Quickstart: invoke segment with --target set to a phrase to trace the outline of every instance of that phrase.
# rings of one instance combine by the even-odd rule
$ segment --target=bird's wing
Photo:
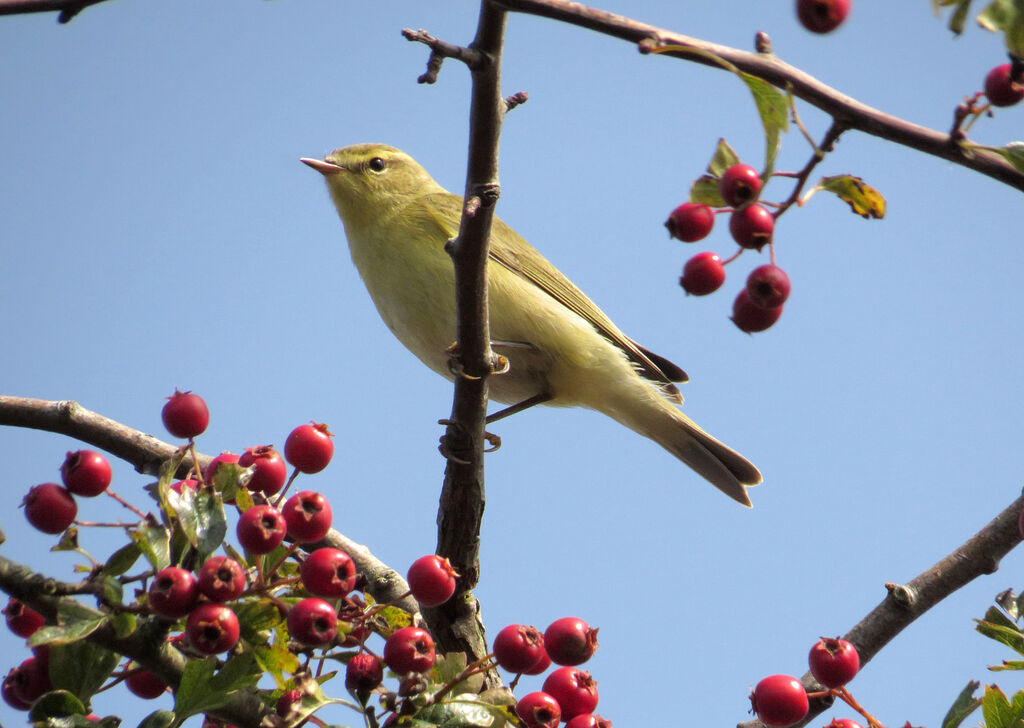
[[[682,403],[682,396],[673,381],[684,382],[689,379],[683,370],[669,361],[641,347],[624,335],[615,325],[586,295],[511,228],[497,217],[493,220],[490,247],[490,259],[533,284],[594,326],[599,333],[623,351],[636,368],[639,374],[656,386],[668,398],[677,403]],[[463,198],[449,193],[435,193],[419,199],[452,238],[457,233]],[[515,241],[514,250],[511,241]]]

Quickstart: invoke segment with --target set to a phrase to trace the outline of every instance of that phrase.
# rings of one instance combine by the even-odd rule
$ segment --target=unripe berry
[[[699,253],[688,260],[683,269],[679,283],[689,295],[707,295],[721,287],[725,279],[725,271],[720,256],[707,251]]]
[[[52,534],[59,534],[66,530],[73,522],[77,514],[77,505],[73,497],[67,489],[54,483],[46,483],[31,487],[22,504],[26,517],[30,524],[43,533]]]
[[[744,288],[737,296],[734,302],[731,320],[742,332],[753,333],[763,331],[771,327],[782,316],[783,306],[772,308],[763,308],[755,304],[751,299],[748,293]]]
[[[319,423],[313,423],[296,427],[286,439],[284,450],[285,457],[290,464],[303,473],[310,474],[322,471],[329,463],[333,455],[334,447],[332,440],[333,435],[325,424]]]
[[[597,639],[598,629],[590,627],[584,620],[573,617],[567,617],[556,620],[548,627],[544,634],[544,641],[545,651],[554,663],[566,666],[574,666],[586,662],[594,653],[598,646]]]
[[[516,712],[528,728],[557,728],[561,718],[561,710],[557,701],[552,696],[540,691],[528,694],[518,701],[516,708]]]
[[[407,581],[413,596],[422,606],[429,607],[437,606],[446,602],[454,593],[458,575],[448,559],[432,554],[417,559],[408,570]]]
[[[201,397],[188,391],[182,393],[176,389],[174,394],[168,397],[162,411],[162,419],[165,427],[171,435],[179,438],[188,439],[194,438],[205,431],[209,423],[209,411],[205,402]]]
[[[788,298],[791,287],[789,277],[782,268],[771,264],[756,267],[747,278],[746,290],[751,302],[762,308],[776,308],[784,304]]]
[[[839,26],[849,14],[852,0],[797,0],[796,7],[797,16],[802,25],[808,30],[817,33],[822,34],[830,32]]]
[[[999,107],[1006,107],[1014,105],[1024,99],[1024,84],[1012,82],[1010,74],[1012,69],[1012,64],[1007,63],[994,68],[987,74],[984,84],[985,94],[992,105]]]
[[[809,703],[805,689],[797,679],[786,675],[772,675],[761,680],[755,688],[751,696],[753,708],[762,722],[773,728],[784,728],[801,720],[808,713]]]
[[[850,642],[840,639],[822,637],[811,649],[809,655],[809,665],[811,673],[818,682],[828,688],[837,688],[844,685],[854,678],[860,668],[859,655],[856,649]]]
[[[738,207],[747,202],[757,199],[762,187],[762,180],[754,168],[745,164],[736,164],[726,170],[719,179],[719,190],[722,197],[729,206]]]
[[[102,454],[89,450],[80,450],[75,452],[69,452],[61,468],[62,479],[65,486],[71,493],[82,496],[91,497],[97,496],[105,491],[112,479],[112,472],[110,464]]]
[[[760,251],[763,246],[772,242],[774,226],[774,217],[766,208],[758,204],[752,204],[734,211],[730,216],[729,227],[732,237],[741,247]]]
[[[694,242],[705,238],[712,230],[714,223],[714,213],[709,206],[690,202],[686,202],[674,209],[665,223],[671,237],[676,238],[684,242]]]

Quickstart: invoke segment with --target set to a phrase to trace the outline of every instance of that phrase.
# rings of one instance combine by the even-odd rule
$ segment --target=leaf
[[[119,659],[117,654],[85,640],[80,640],[69,644],[52,645],[49,652],[50,658],[49,668],[51,680],[55,688],[66,690],[74,695],[85,704],[89,703],[92,697],[108,678],[117,665]]]
[[[431,705],[415,713],[414,718],[439,728],[497,728],[506,724],[508,715],[507,708],[491,705],[485,702],[477,695],[462,694],[455,698]]]
[[[432,681],[441,684],[448,684],[457,679],[467,668],[467,662],[465,653],[459,652],[452,652],[444,655],[438,659],[432,669]],[[484,679],[482,674],[478,673],[458,682],[450,691],[453,696],[465,693],[476,694],[483,688]]]
[[[65,718],[74,715],[80,715],[85,716],[87,712],[84,703],[68,691],[60,690],[55,690],[45,694],[35,701],[30,710],[29,718],[32,723],[46,722],[48,718]]]
[[[690,188],[689,201],[698,204],[707,205],[713,207],[724,207],[726,204],[720,193],[718,178],[706,174],[696,180]]]
[[[159,571],[170,564],[170,535],[165,527],[149,523],[143,523],[136,529],[129,531],[129,535],[156,571]]]
[[[247,642],[254,644],[268,645],[270,638],[270,632],[284,624],[285,620],[277,606],[269,600],[262,600],[258,601],[242,601],[232,606],[238,618],[241,628],[241,636]]]
[[[717,144],[714,154],[707,167],[708,173],[716,178],[720,177],[728,168],[740,163],[740,159],[738,155],[731,147],[724,138],[720,138]]]
[[[884,218],[886,210],[886,200],[879,192],[867,184],[860,178],[850,175],[839,175],[828,177],[823,177],[815,188],[831,192],[848,204],[855,213],[867,219],[873,218],[878,219]]]
[[[250,645],[252,653],[263,671],[270,674],[279,688],[284,688],[287,682],[286,673],[295,673],[299,667],[298,657],[285,646],[274,645],[270,646],[258,645]]]
[[[118,614],[114,614],[110,616],[110,623],[114,630],[118,638],[123,638],[133,633],[137,625],[136,619],[135,615],[127,612],[123,612]]]
[[[1007,617],[998,609],[991,606],[987,611],[984,620],[976,620],[976,629],[979,633],[1008,646],[1020,654],[1024,655],[1024,635],[1014,622]]]
[[[745,73],[739,73],[740,78],[745,82],[751,92],[761,120],[765,135],[765,163],[761,173],[762,180],[767,181],[773,171],[781,140],[781,133],[788,131],[788,108],[786,96],[764,80]]]
[[[231,657],[220,670],[214,673],[218,661],[214,656],[203,660],[191,660],[187,663],[176,695],[175,710],[179,721],[190,715],[214,710],[227,704],[235,693],[242,689],[256,685],[262,675],[262,670],[255,657],[250,652],[242,652]]]
[[[74,642],[87,636],[104,624],[108,618],[105,614],[85,606],[78,602],[70,599],[63,599],[58,606],[56,625],[45,626],[34,633],[29,640],[29,646],[37,646],[43,644],[64,644]]]
[[[1017,596],[1012,589],[1008,589],[996,595],[994,601],[999,605],[1009,618],[1015,621],[1019,618],[1018,604],[1018,600]]]
[[[150,714],[140,722],[138,728],[169,728],[175,721],[175,713],[165,710],[158,710]]]
[[[977,22],[984,28],[994,32],[1003,31],[1006,49],[1013,55],[1024,57],[1024,0],[993,0],[977,17]]]
[[[141,550],[137,544],[133,542],[122,547],[113,553],[108,559],[103,568],[103,572],[110,576],[119,576],[127,572],[135,563],[142,554]]]
[[[956,728],[973,712],[981,705],[982,700],[974,697],[974,693],[981,684],[977,681],[970,681],[960,693],[946,714],[940,728]]]
[[[51,547],[51,551],[57,552],[64,551],[75,551],[79,550],[78,539],[78,529],[74,527],[70,527],[62,533],[57,544]]]
[[[987,685],[985,689],[984,696],[981,701],[984,720],[987,728],[1019,728],[1020,722],[1024,717],[1024,691],[1020,691],[1014,695],[1012,703],[1008,700],[1003,692],[995,685]]]
[[[102,587],[102,596],[104,601],[108,604],[121,604],[123,595],[123,586],[118,580],[112,577],[107,576],[103,578]]]
[[[206,490],[197,491],[189,488],[183,488],[180,495],[170,491],[168,495],[168,505],[174,511],[183,532],[191,545],[196,548],[202,559],[211,554],[220,546],[227,531],[227,522],[220,498]],[[218,479],[222,468],[218,468]]]
[[[997,666],[990,666],[988,669],[992,671],[1020,670],[1024,670],[1024,661],[1016,660],[1012,660],[1010,661],[1004,660],[1002,664]]]
[[[1000,154],[1013,166],[1019,171],[1024,173],[1024,142],[1012,142],[1001,148],[989,148]]]

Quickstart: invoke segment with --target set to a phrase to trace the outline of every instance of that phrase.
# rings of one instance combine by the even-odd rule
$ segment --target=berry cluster
[[[862,711],[844,686],[855,677],[860,667],[859,656],[855,647],[846,640],[823,637],[811,648],[808,659],[811,674],[818,683],[827,689],[823,692],[809,695],[799,680],[787,675],[771,675],[761,680],[750,695],[753,710],[764,724],[773,728],[785,728],[802,720],[809,711],[809,697],[830,694],[841,699],[862,713],[868,720],[869,724],[877,725],[877,721]],[[827,728],[861,728],[859,724],[849,718],[831,722]]]
[[[790,281],[784,270],[775,265],[773,240],[775,217],[766,207],[758,202],[763,184],[762,178],[752,166],[739,163],[727,168],[718,178],[718,191],[726,206],[717,211],[730,214],[729,228],[732,238],[741,247],[737,253],[725,261],[712,252],[700,252],[685,263],[679,283],[689,295],[707,295],[719,289],[725,281],[725,265],[732,262],[746,249],[761,251],[765,245],[770,246],[773,262],[756,268],[748,275],[746,284],[734,300],[732,320],[738,328],[747,333],[763,331],[772,326],[779,318],[790,292]],[[704,239],[712,230],[716,213],[709,205],[687,202],[674,209],[665,224],[671,236],[686,242],[694,242]]]

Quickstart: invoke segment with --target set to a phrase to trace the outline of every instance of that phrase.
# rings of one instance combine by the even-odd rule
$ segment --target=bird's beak
[[[300,161],[326,176],[334,175],[342,171],[342,167],[328,161],[310,158],[300,158]]]

